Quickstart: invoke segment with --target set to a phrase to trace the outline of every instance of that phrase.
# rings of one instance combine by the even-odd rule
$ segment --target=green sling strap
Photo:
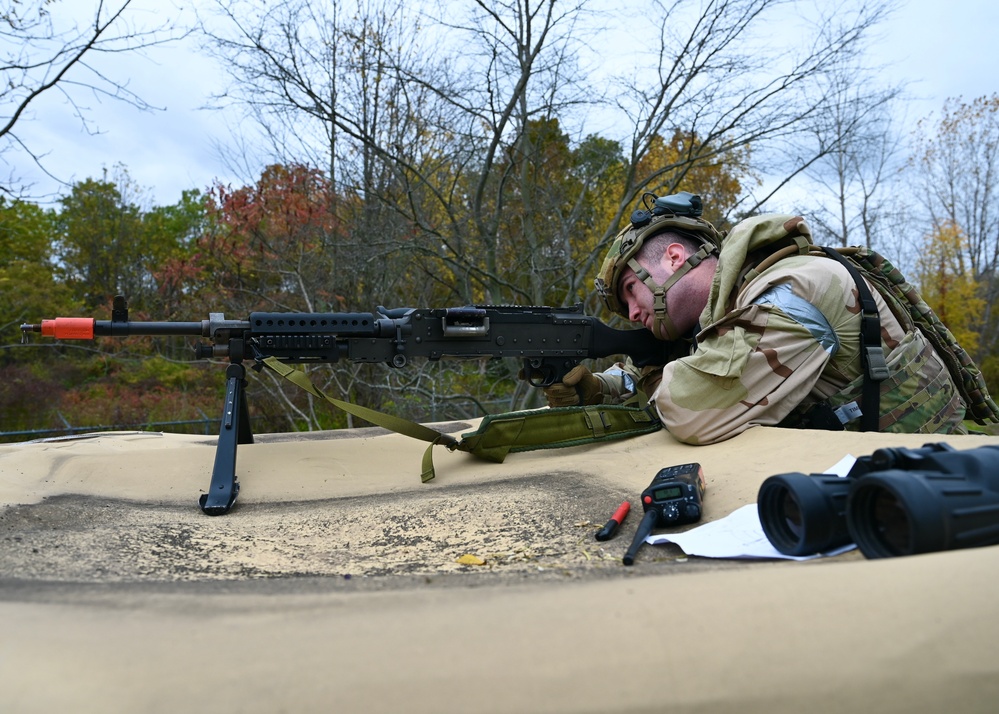
[[[303,371],[280,361],[275,357],[267,357],[261,361],[263,365],[310,393],[327,401],[344,411],[395,432],[431,443],[424,454],[422,463],[421,480],[425,482],[431,480],[435,475],[432,459],[432,447],[439,442],[450,448],[456,448],[458,441],[451,436],[414,422],[370,409],[328,396],[312,383]]]
[[[483,418],[477,430],[463,435],[460,440],[421,424],[331,397],[315,386],[303,371],[274,357],[266,357],[261,364],[310,393],[353,415],[392,431],[430,443],[422,459],[421,481],[426,482],[436,477],[432,456],[433,445],[442,444],[451,451],[462,451],[492,462],[502,462],[508,453],[551,448],[560,448],[635,436],[659,430],[663,426],[652,408],[623,405],[604,405],[552,408],[489,415]]]

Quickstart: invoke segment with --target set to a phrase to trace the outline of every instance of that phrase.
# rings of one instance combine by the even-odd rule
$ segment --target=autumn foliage
[[[437,196],[406,189],[405,176],[388,173],[378,193],[336,183],[320,169],[301,164],[269,165],[254,184],[238,187],[216,184],[204,194],[191,190],[176,205],[140,209],[125,173],[104,181],[88,179],[73,186],[56,212],[27,203],[0,200],[0,309],[5,317],[0,354],[0,429],[16,438],[79,427],[152,428],[214,433],[221,406],[225,361],[193,361],[193,339],[166,338],[103,339],[84,344],[20,343],[19,323],[59,315],[88,315],[107,320],[111,295],[128,295],[132,319],[201,321],[211,312],[241,319],[253,310],[373,312],[378,307],[448,306],[483,302],[562,305],[583,302],[592,314],[599,308],[592,292],[592,274],[608,236],[615,233],[626,176],[640,176],[644,186],[661,194],[690,189],[705,198],[706,217],[721,225],[751,178],[749,148],[715,157],[696,135],[679,131],[655,139],[636,167],[629,167],[616,143],[592,135],[574,145],[555,119],[536,120],[496,161],[493,198],[476,203],[470,188],[440,169],[440,182],[452,192],[445,212]],[[382,365],[333,364],[308,367],[309,377],[328,394],[411,419],[430,421],[479,416],[539,404],[537,392],[516,378],[518,363],[497,361],[466,364],[441,362],[392,369]],[[945,221],[925,239],[916,276],[925,298],[969,350],[981,350],[989,297],[981,268],[967,259],[972,246],[961,222]],[[254,432],[353,427],[361,423],[264,372],[249,379],[248,396]],[[991,350],[978,358],[988,370]]]

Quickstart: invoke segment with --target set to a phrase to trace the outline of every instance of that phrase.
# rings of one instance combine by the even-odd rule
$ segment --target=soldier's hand
[[[596,377],[583,365],[578,365],[563,377],[563,381],[544,388],[544,392],[550,407],[562,407],[582,404],[587,405],[604,403],[603,383]]]

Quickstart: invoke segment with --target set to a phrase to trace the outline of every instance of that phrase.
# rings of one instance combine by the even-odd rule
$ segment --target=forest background
[[[219,154],[246,171],[267,156],[251,181],[190,188],[172,205],[150,205],[124,165],[66,185],[56,198],[39,199],[13,170],[0,185],[0,439],[15,440],[100,427],[216,431],[222,400],[224,366],[194,359],[190,341],[179,338],[104,339],[89,343],[21,342],[20,324],[58,315],[109,317],[112,295],[127,295],[133,319],[201,321],[212,311],[243,320],[252,311],[372,311],[377,305],[443,307],[473,304],[583,305],[586,312],[617,324],[596,301],[591,282],[608,243],[645,195],[690,191],[704,197],[705,217],[723,229],[756,212],[777,210],[807,216],[820,244],[872,246],[898,263],[982,367],[993,393],[999,392],[996,304],[999,251],[999,95],[950,100],[912,128],[904,118],[907,87],[888,84],[866,53],[893,2],[855,2],[826,9],[787,0],[650,1],[638,22],[612,14],[602,2],[543,0],[436,2],[284,0],[220,0],[192,27],[166,17],[144,25],[129,17],[129,1],[76,3],[83,19],[67,24],[54,13],[60,2],[0,0],[0,155],[24,152],[45,172],[46,148],[23,140],[39,96],[59,92],[86,126],[88,95],[149,108],[129,87],[127,73],[107,73],[91,58],[128,56],[193,35],[227,73],[226,90],[213,101],[241,111],[242,120]],[[421,421],[470,417],[540,404],[538,392],[518,379],[516,362],[410,364],[405,370],[345,363],[309,368],[313,381],[333,396]],[[251,377],[248,391],[254,432],[356,426],[352,418],[262,374]],[[632,59],[623,71],[612,60],[625,50]]]

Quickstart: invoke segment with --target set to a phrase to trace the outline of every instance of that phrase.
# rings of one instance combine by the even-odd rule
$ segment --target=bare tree
[[[682,188],[689,172],[700,163],[721,160],[737,152],[751,150],[754,171],[776,177],[765,196],[747,195],[744,203],[737,207],[739,215],[754,212],[818,160],[839,148],[836,139],[816,144],[803,141],[835,104],[835,95],[820,90],[834,76],[847,79],[841,68],[863,53],[870,33],[892,8],[891,0],[839,5],[814,17],[803,17],[800,23],[811,31],[795,31],[789,19],[804,4],[774,0],[714,0],[700,4],[695,12],[684,1],[665,2],[657,0],[645,17],[655,18],[658,40],[650,47],[655,64],[642,68],[615,101],[632,121],[628,152],[630,172],[620,194],[618,221],[644,190],[667,194]],[[674,163],[643,170],[641,160],[657,136],[669,135],[678,130],[692,139]],[[612,236],[610,229],[600,243],[606,244]],[[779,37],[774,36],[774,27],[783,29]],[[842,90],[849,91],[852,85],[845,83]]]
[[[920,123],[915,162],[922,178],[923,208],[931,228],[926,233],[937,233],[951,225],[960,228],[968,242],[967,258],[975,279],[980,283],[985,306],[979,322],[980,332],[978,360],[995,353],[999,344],[996,311],[999,300],[999,94],[975,99],[969,103],[950,98],[945,104],[943,114],[936,123],[926,120]]]
[[[291,117],[308,118],[352,142],[358,156],[383,164],[393,186],[403,181],[405,196],[420,196],[436,204],[432,209],[414,204],[401,207],[407,218],[435,237],[469,294],[479,286],[489,294],[531,299],[504,277],[498,232],[503,224],[504,194],[517,181],[522,202],[532,199],[524,178],[507,172],[522,163],[505,161],[504,152],[530,156],[530,121],[553,117],[565,122],[576,108],[608,95],[579,69],[589,17],[584,2],[482,0],[472,3],[424,4],[425,12],[407,15],[399,5],[372,0],[331,15],[313,0],[291,0],[266,5],[226,0],[222,7],[239,31],[233,38],[213,35],[234,73],[233,97],[292,126]],[[617,78],[610,99],[632,130],[623,140],[627,165],[614,222],[607,228],[603,243],[645,190],[670,192],[681,186],[690,168],[751,147],[757,165],[778,156],[782,184],[837,147],[837,140],[810,146],[808,154],[789,156],[782,150],[814,129],[818,119],[835,108],[836,92],[820,91],[834,73],[862,54],[869,33],[891,8],[890,0],[846,6],[813,19],[813,32],[788,35],[810,39],[782,45],[760,35],[799,5],[781,0],[713,0],[694,8],[682,0],[656,1],[641,12],[643,22],[629,39],[650,49],[650,60],[634,59],[634,79]],[[677,130],[692,138],[684,154],[671,164],[643,168],[642,160],[658,137],[673,135]],[[538,226],[522,225],[528,249],[539,248]],[[440,185],[440,167],[445,166],[453,183]],[[274,137],[275,121],[266,130]]]
[[[896,117],[900,114],[902,91],[901,87],[882,87],[877,84],[873,70],[848,65],[830,76],[824,87],[824,104],[827,108],[813,123],[811,142],[818,159],[803,172],[808,181],[808,197],[797,210],[809,218],[819,241],[831,245],[864,245],[871,247],[882,242],[882,236],[889,244],[895,203],[892,189],[905,163],[903,135]]]
[[[338,184],[389,207],[423,234],[419,245],[410,246],[431,254],[449,268],[456,296],[531,300],[505,274],[501,252],[505,194],[518,179],[509,152],[525,156],[532,152],[525,139],[528,122],[553,116],[582,95],[574,88],[572,31],[578,8],[546,0],[536,3],[474,3],[414,14],[393,0],[361,2],[355,12],[335,11],[310,0],[293,0],[266,8],[252,2],[226,2],[221,6],[236,32],[210,34],[236,81],[226,99],[241,102],[258,118],[278,151],[306,152],[317,166],[330,166]],[[368,234],[393,239],[383,224]],[[295,126],[295,136],[288,142],[287,126]]]
[[[261,127],[277,156],[308,156],[313,165],[329,167],[340,195],[355,195],[365,208],[360,220],[353,221],[358,260],[380,269],[377,278],[363,282],[376,300],[393,291],[386,281],[407,274],[408,293],[421,288],[412,275],[423,269],[423,286],[461,301],[530,302],[545,289],[533,271],[511,269],[510,254],[534,258],[546,230],[528,226],[526,232],[538,242],[528,250],[510,246],[506,204],[512,191],[522,205],[531,203],[523,158],[533,153],[525,131],[530,122],[554,116],[573,82],[571,26],[576,8],[554,3],[479,3],[413,12],[394,0],[365,0],[350,8],[303,0],[282,3],[219,2],[227,24],[209,31],[212,43],[233,75],[233,87],[222,100],[241,103]],[[405,259],[423,257],[422,263],[388,261],[390,253]],[[534,284],[523,287],[517,273],[527,274]]]
[[[113,3],[95,0],[81,17],[79,7],[66,7],[51,0],[3,0],[0,4],[0,158],[12,151],[23,151],[49,176],[58,179],[46,170],[44,148],[29,146],[19,136],[17,129],[24,121],[30,120],[30,112],[41,96],[55,92],[61,94],[73,113],[88,131],[95,132],[99,129],[91,122],[86,97],[108,98],[123,102],[144,110],[153,107],[128,88],[128,80],[106,74],[95,60],[100,56],[136,52],[174,39],[178,36],[176,26],[168,20],[152,28],[139,28],[128,13],[132,0],[121,0]],[[19,178],[12,174],[0,186],[0,193],[12,194]]]

